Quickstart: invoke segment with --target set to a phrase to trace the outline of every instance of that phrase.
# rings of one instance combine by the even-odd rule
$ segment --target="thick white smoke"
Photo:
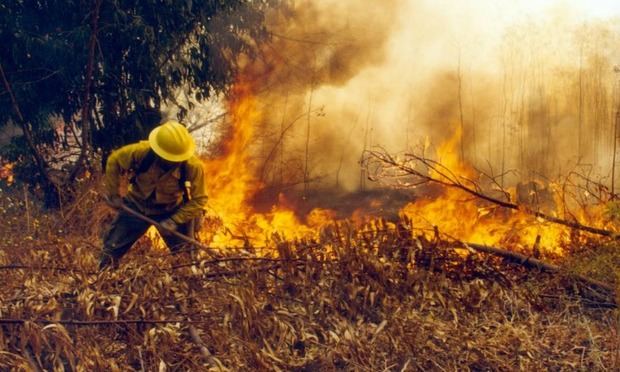
[[[615,113],[618,105],[617,87],[620,76],[613,68],[620,60],[620,3],[608,1],[494,1],[490,0],[456,1],[389,0],[385,1],[323,0],[290,2],[287,16],[272,16],[268,24],[274,38],[255,59],[247,62],[249,75],[256,80],[263,118],[256,144],[256,162],[262,179],[268,183],[292,184],[310,179],[314,185],[354,190],[364,185],[359,160],[364,148],[380,145],[392,153],[427,147],[428,152],[462,129],[462,146],[456,149],[463,160],[488,172],[500,173],[512,169],[519,172],[508,181],[555,176],[581,164],[592,166],[602,176],[609,175]]]

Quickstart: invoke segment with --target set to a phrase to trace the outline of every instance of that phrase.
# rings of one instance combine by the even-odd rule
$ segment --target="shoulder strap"
[[[135,183],[136,179],[136,177],[140,174],[145,173],[151,166],[155,160],[155,155],[154,153],[150,148],[143,158],[135,169],[130,181],[131,183]]]
[[[154,153],[150,148],[147,153],[138,166],[135,171],[135,175],[138,175],[146,172],[151,166],[155,160],[155,155]]]
[[[184,202],[187,202],[192,199],[189,191],[189,187],[190,187],[189,183],[187,180],[187,161],[185,161],[180,164],[180,171],[179,186],[183,193]]]

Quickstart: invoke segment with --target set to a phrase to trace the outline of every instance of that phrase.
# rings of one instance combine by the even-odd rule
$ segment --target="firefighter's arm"
[[[149,147],[148,142],[142,141],[137,143],[126,145],[114,151],[109,157],[106,164],[105,181],[106,189],[108,196],[112,196],[119,195],[120,179],[122,173],[134,168],[149,151]]]
[[[187,180],[190,182],[189,191],[190,200],[181,206],[171,218],[175,222],[178,224],[182,224],[188,222],[192,219],[200,216],[206,208],[208,199],[207,194],[206,187],[205,172],[202,163],[197,159],[193,158],[188,161]]]

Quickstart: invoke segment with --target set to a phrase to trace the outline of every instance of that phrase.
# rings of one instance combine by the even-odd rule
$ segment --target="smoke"
[[[259,79],[263,86],[276,90],[280,88],[289,92],[325,85],[343,85],[367,66],[379,64],[384,60],[385,54],[384,46],[392,31],[390,22],[399,6],[399,0],[377,1],[368,1],[362,9],[357,2],[329,0],[313,1],[305,0],[289,3],[284,10],[280,8],[267,16],[267,26],[272,37],[271,41],[262,47],[256,58],[247,62],[245,73]]]
[[[584,164],[598,171],[599,176],[609,175],[617,98],[617,83],[620,78],[613,68],[620,60],[620,30],[618,17],[620,6],[605,2],[567,1],[529,1],[501,2],[481,0],[467,2],[407,0],[398,1],[308,0],[289,3],[286,12],[270,15],[267,26],[273,36],[256,57],[244,61],[246,76],[256,84],[263,119],[254,151],[263,182],[279,185],[297,184],[310,180],[315,187],[338,187],[349,191],[366,187],[359,161],[364,149],[379,146],[393,153],[423,149],[430,143],[432,149],[453,137],[458,128],[462,128],[462,147],[455,149],[464,161],[495,175],[510,170],[518,171],[507,182],[536,178],[552,177]]]

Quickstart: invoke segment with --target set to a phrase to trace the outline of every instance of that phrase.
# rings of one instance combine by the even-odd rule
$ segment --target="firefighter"
[[[106,199],[109,205],[118,210],[118,214],[103,239],[103,247],[99,263],[100,270],[111,265],[117,267],[120,259],[147,230],[150,224],[121,210],[122,204],[154,220],[167,229],[180,232],[193,238],[196,232],[197,222],[204,213],[207,201],[204,169],[201,162],[195,154],[195,142],[186,128],[176,121],[168,121],[151,131],[148,140],[126,145],[114,151],[107,160],[105,173]],[[158,227],[158,231],[171,251],[177,251],[184,243],[181,239],[167,231]],[[123,173],[133,173],[125,198],[120,197],[120,180]]]

